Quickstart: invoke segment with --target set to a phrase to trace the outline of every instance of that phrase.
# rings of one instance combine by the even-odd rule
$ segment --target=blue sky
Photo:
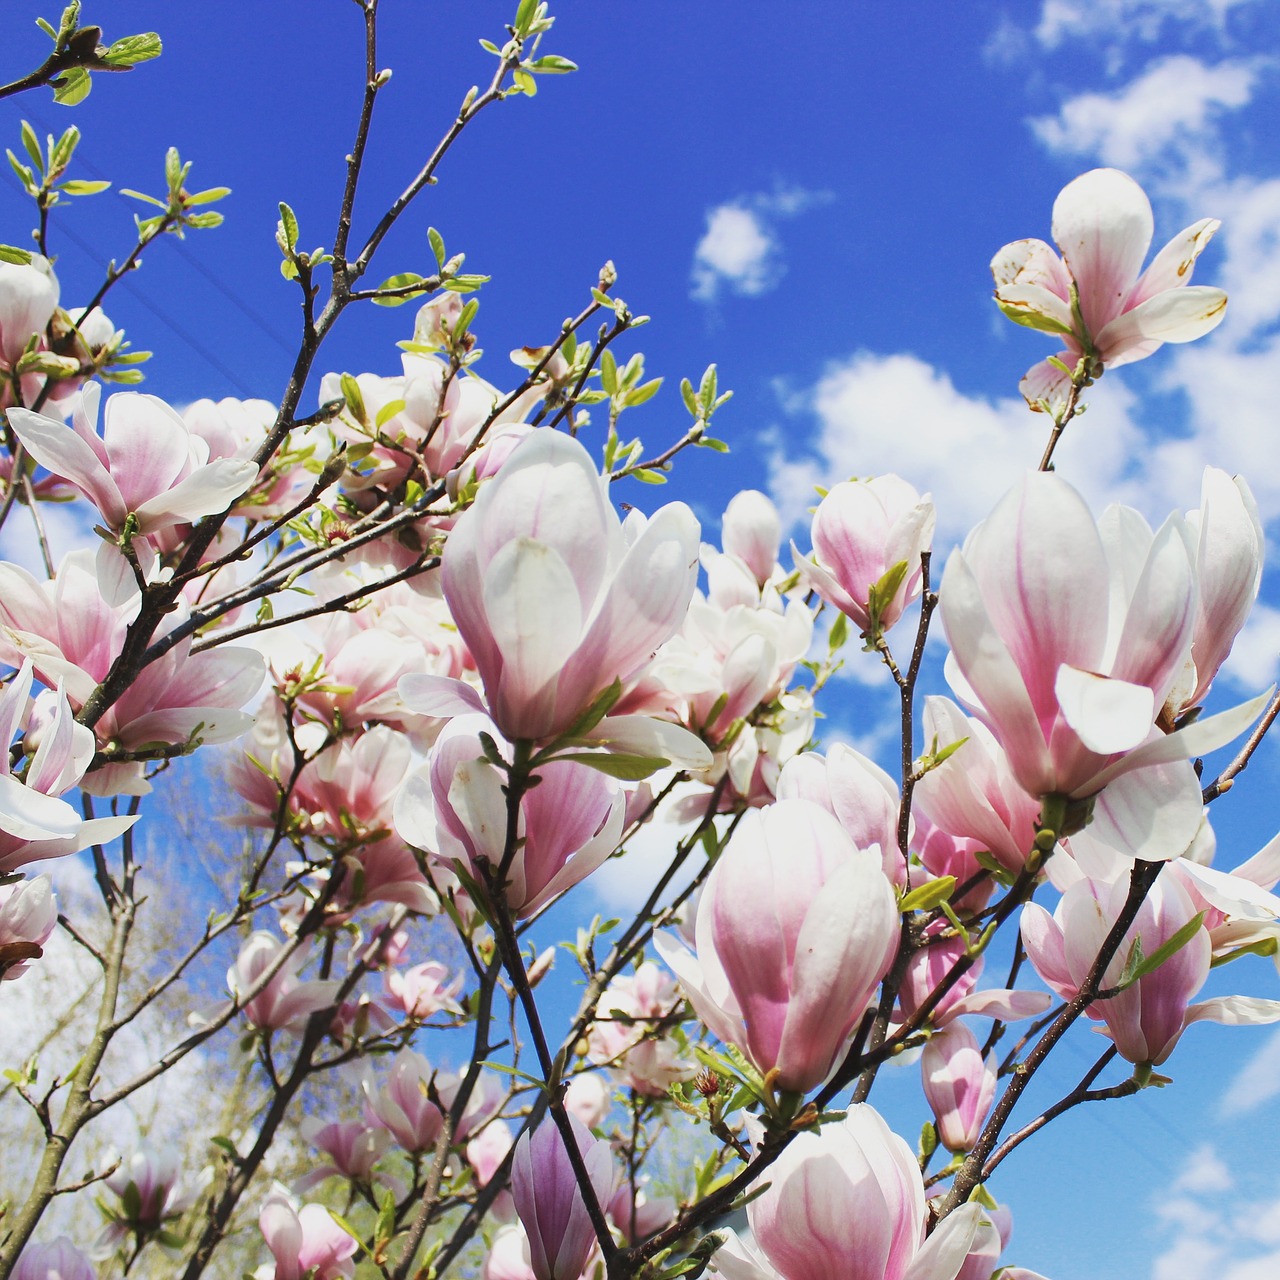
[[[736,396],[720,421],[732,456],[696,453],[667,489],[627,495],[641,504],[686,498],[710,526],[736,488],[765,487],[799,520],[816,484],[893,469],[935,495],[943,540],[959,538],[1042,448],[1046,428],[1017,397],[1018,377],[1051,347],[1000,318],[990,298],[989,258],[1005,241],[1048,234],[1051,201],[1068,179],[1101,163],[1129,170],[1152,194],[1159,244],[1202,215],[1225,223],[1196,273],[1232,294],[1226,322],[1209,338],[1106,376],[1059,450],[1059,469],[1098,505],[1118,496],[1160,519],[1171,506],[1194,507],[1205,462],[1246,474],[1274,537],[1280,510],[1275,404],[1280,377],[1280,16],[1269,0],[1014,0],[902,6],[803,0],[792,5],[562,0],[545,50],[575,59],[583,70],[486,113],[441,168],[441,180],[388,243],[373,277],[428,267],[427,223],[494,281],[481,294],[482,374],[502,385],[514,376],[504,353],[550,340],[609,258],[620,270],[618,293],[654,320],[636,338],[667,385],[633,420],[658,448],[683,428],[676,383],[714,361]],[[80,124],[85,174],[156,190],[166,147],[178,145],[197,185],[230,185],[224,228],[155,247],[106,308],[139,347],[156,350],[145,388],[181,404],[202,395],[280,395],[297,321],[296,290],[281,280],[273,237],[279,199],[297,209],[304,244],[328,244],[360,87],[359,12],[346,0],[224,4],[86,0],[111,37],[156,28],[167,46],[160,62],[99,81],[87,103],[69,113],[43,94],[4,104],[0,129],[15,148],[20,115],[42,131]],[[1280,1033],[1196,1027],[1171,1063],[1176,1088],[1067,1117],[1007,1168],[1002,1189],[1018,1214],[1013,1258],[1058,1280],[1151,1276],[1152,1280],[1255,1280],[1280,1267],[1280,1200],[1269,1196],[1280,1161],[1255,1135],[1274,1129],[1280,1092]],[[382,61],[395,75],[380,105],[356,233],[418,166],[471,84],[491,74],[477,37],[497,38],[514,2],[386,0]],[[112,192],[62,209],[53,240],[67,303],[96,285],[95,264],[128,251],[133,203]],[[1280,762],[1267,749],[1215,815],[1223,867],[1241,862],[1276,831]],[[318,367],[393,374],[413,308],[353,315]],[[1280,647],[1280,595],[1272,572],[1254,623],[1238,643],[1229,695],[1259,689],[1275,678]],[[884,750],[885,689],[856,677],[844,682],[830,729]],[[10,0],[4,17],[6,71],[35,65],[46,47],[31,20],[47,6]],[[8,174],[0,184],[0,239],[23,243],[24,202]],[[1047,1083],[1069,1088],[1095,1047],[1084,1033]],[[1257,966],[1221,988],[1279,995],[1273,970]]]

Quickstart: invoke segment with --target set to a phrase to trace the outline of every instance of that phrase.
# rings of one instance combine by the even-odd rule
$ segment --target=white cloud
[[[1280,1030],[1270,1034],[1262,1046],[1237,1073],[1226,1090],[1220,1104],[1220,1110],[1226,1116],[1236,1116],[1251,1111],[1280,1094]]]
[[[744,296],[755,296],[766,292],[776,284],[782,265],[777,261],[776,242],[758,214],[739,205],[722,205],[708,213],[706,232],[696,247],[692,278],[694,298],[705,301],[714,301],[722,285]]]
[[[1263,689],[1280,679],[1280,610],[1259,602],[1255,607],[1246,626],[1234,643],[1231,654],[1223,668],[1224,673],[1244,688]],[[1280,1093],[1280,1049],[1278,1049],[1276,1063],[1277,1082],[1276,1091]]]
[[[718,206],[708,211],[706,232],[696,246],[691,276],[691,295],[699,301],[714,302],[723,290],[749,297],[758,296],[776,287],[785,272],[780,243],[774,224],[775,219],[794,216],[830,196],[797,188],[780,187],[773,192],[742,197]]]
[[[1231,11],[1250,0],[1045,0],[1034,35],[1043,46],[1053,48],[1067,41],[1084,37],[1151,42],[1160,37],[1167,23],[1175,22],[1185,27],[1223,29]]]
[[[1227,1165],[1219,1158],[1211,1145],[1203,1144],[1192,1153],[1170,1189],[1175,1192],[1184,1192],[1194,1194],[1229,1190],[1235,1183]]]
[[[1212,66],[1186,54],[1155,61],[1140,77],[1113,93],[1094,92],[1080,94],[1066,101],[1056,116],[1034,118],[1030,124],[1038,139],[1052,151],[1069,155],[1096,157],[1104,164],[1128,170],[1141,169],[1172,153],[1180,173],[1196,162],[1215,164],[1206,147],[1215,136],[1216,119],[1225,111],[1238,109],[1248,104],[1262,68],[1257,61],[1228,60]]]
[[[1025,470],[1036,467],[1050,428],[1045,416],[1031,413],[1020,397],[993,399],[960,393],[947,374],[911,354],[880,355],[864,351],[831,366],[809,393],[792,399],[790,410],[807,409],[818,419],[807,456],[774,456],[772,496],[788,522],[807,523],[815,483],[826,485],[851,477],[894,472],[933,496],[938,512],[938,549],[961,539]],[[1141,446],[1141,435],[1131,417],[1134,396],[1121,381],[1095,389],[1089,411],[1069,426],[1058,451],[1064,470],[1096,505],[1119,495],[1145,510],[1152,506],[1138,483],[1125,480],[1125,467]],[[1195,487],[1184,495],[1189,506],[1198,497],[1198,472]],[[1087,460],[1087,465],[1071,466],[1072,458]]]

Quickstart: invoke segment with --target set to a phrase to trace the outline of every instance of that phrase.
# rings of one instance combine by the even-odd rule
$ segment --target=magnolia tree
[[[574,64],[543,50],[548,6],[524,0],[491,54],[492,81],[471,90],[423,167],[379,217],[356,216],[365,151],[387,77],[377,58],[377,0],[365,0],[365,92],[330,247],[306,250],[294,212],[280,204],[281,269],[303,304],[297,359],[278,403],[198,400],[184,410],[102,382],[137,383],[139,359],[107,318],[111,290],[165,234],[216,226],[221,188],[193,192],[176,152],[128,250],[84,304],[63,305],[55,265],[58,202],[102,189],[73,175],[76,129],[43,143],[25,123],[11,160],[36,208],[35,248],[0,249],[5,537],[37,545],[45,573],[0,563],[3,760],[0,770],[0,999],[37,980],[55,930],[93,962],[93,1013],[72,1022],[75,1068],[52,1073],[39,1057],[7,1063],[6,1132],[32,1135],[0,1226],[0,1277],[255,1275],[280,1280],[480,1274],[492,1280],[698,1276],[942,1280],[1030,1277],[1004,1260],[1012,1218],[997,1200],[1003,1159],[1063,1111],[1157,1086],[1189,1023],[1280,1021],[1280,1003],[1250,995],[1196,999],[1212,965],[1278,947],[1280,842],[1228,872],[1215,867],[1207,808],[1231,788],[1280,706],[1270,693],[1212,716],[1199,712],[1257,594],[1264,538],[1246,480],[1213,469],[1157,530],[1123,505],[1095,515],[1052,458],[1086,391],[1104,372],[1212,331],[1227,305],[1221,290],[1188,283],[1215,220],[1182,230],[1146,266],[1153,212],[1140,186],[1115,169],[1084,173],[1056,197],[1051,236],[1010,242],[992,260],[999,309],[1062,348],[1027,373],[1021,390],[1049,435],[1041,459],[935,572],[933,503],[896,475],[846,480],[822,495],[804,543],[782,556],[780,514],[761,492],[733,498],[715,548],[682,502],[618,515],[617,481],[660,481],[686,448],[725,448],[709,431],[724,400],[713,371],[681,386],[691,425],[653,451],[623,434],[621,416],[657,391],[638,354],[614,355],[637,325],[607,264],[572,318],[492,384],[478,373],[476,277],[432,230],[426,273],[374,271],[379,248],[478,114]],[[171,822],[156,773],[202,768],[218,742],[248,837],[223,844],[225,898],[173,886],[159,899],[137,856],[149,824]],[[857,641],[901,693],[899,776],[844,745],[814,745],[823,687]],[[79,101],[99,69],[123,69],[160,52],[152,34],[106,42],[69,5],[47,62],[0,94],[52,87],[59,102]],[[94,1135],[198,1059],[214,1096],[181,1117],[192,1142],[109,1153]],[[396,369],[327,374],[325,340],[364,304],[419,302]],[[644,834],[650,891],[629,920],[575,919],[580,883]],[[1076,1087],[1046,1108],[1017,1106],[1043,1063],[1075,1026],[1092,1024],[1106,1046]],[[921,1074],[923,1131],[915,1151],[873,1108],[877,1075],[895,1059]],[[50,501],[79,503],[95,533],[57,562],[41,516]],[[551,909],[579,983],[569,999],[529,931]],[[58,906],[44,867],[83,854],[94,890]],[[948,694],[921,686],[927,637],[945,634]],[[142,1059],[123,1051],[131,1030],[163,1007],[160,1047]],[[1201,755],[1237,742],[1218,776],[1202,776]],[[220,1002],[198,975],[230,963]]]

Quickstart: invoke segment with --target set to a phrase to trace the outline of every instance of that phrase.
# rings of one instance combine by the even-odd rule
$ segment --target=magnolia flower
[[[95,751],[92,732],[76,723],[63,689],[46,690],[30,702],[34,665],[27,659],[0,693],[0,874],[7,874],[32,862],[63,856],[115,838],[133,825],[137,815],[85,820],[78,810],[58,797],[82,782]],[[10,896],[0,917],[29,941],[42,943],[48,931],[38,940],[30,930],[42,927],[29,915],[41,893],[32,886]],[[28,763],[22,781],[11,774],[11,744],[19,734]],[[52,910],[45,880],[45,907]],[[19,967],[6,975],[14,978],[23,970]],[[36,914],[43,919],[44,906]],[[6,926],[0,922],[0,938]]]
[[[926,1097],[935,1116],[938,1138],[947,1149],[954,1152],[967,1151],[976,1143],[994,1099],[997,1081],[997,1064],[994,1052],[984,1059],[973,1033],[961,1022],[953,1021],[928,1041],[921,1058],[922,1080]]]
[[[776,569],[781,533],[781,519],[773,502],[758,490],[743,490],[736,494],[728,504],[723,515],[721,534],[724,554],[736,558],[750,573],[759,589],[771,579]]]
[[[537,767],[538,784],[530,787],[520,799],[518,843],[506,871],[506,902],[517,915],[528,915],[594,871],[615,850],[622,833],[626,797],[616,783],[590,767],[569,761],[556,761]],[[480,732],[494,737],[492,724],[479,716],[463,716],[453,720],[439,736],[426,767],[410,776],[395,802],[395,828],[406,841],[479,878],[482,861],[496,872],[504,860],[508,823],[505,773],[485,759]],[[499,750],[509,750],[508,744],[498,743]]]
[[[0,980],[14,980],[27,970],[31,961],[40,957],[44,945],[57,925],[57,905],[48,876],[40,876],[33,880],[0,885]]]
[[[954,1280],[969,1251],[982,1214],[979,1204],[966,1204],[941,1221],[926,1240],[926,1207],[922,1176],[913,1152],[868,1104],[850,1106],[845,1120],[798,1134],[770,1168],[767,1187],[748,1205],[748,1215],[759,1250],[786,1280]]]
[[[250,1025],[263,1030],[287,1029],[302,1030],[311,1014],[333,1006],[340,984],[337,980],[299,980],[298,973],[306,962],[307,948],[305,944],[296,949],[275,972],[263,989],[244,1002],[241,1011]],[[235,964],[227,972],[227,985],[238,1003],[274,962],[283,945],[275,936],[266,931],[255,931],[242,945]]]
[[[1227,299],[1222,289],[1189,285],[1194,263],[1221,223],[1203,218],[1180,233],[1162,249],[1144,273],[1140,271],[1153,234],[1153,216],[1147,196],[1131,177],[1114,169],[1096,169],[1077,178],[1061,191],[1053,207],[1052,235],[1064,255],[1060,259],[1045,242],[1033,238],[1004,246],[991,262],[998,306],[1014,322],[1059,336],[1067,347],[1053,358],[1073,369],[1082,356],[1103,368],[1120,366],[1149,356],[1165,342],[1189,342],[1209,332],[1223,320]],[[1046,360],[1030,369],[1020,387],[1032,409],[1063,400],[1071,378]]]
[[[537,1280],[576,1280],[598,1243],[558,1126],[546,1118],[534,1132],[524,1131],[516,1145],[512,1167],[511,1188],[516,1210],[528,1238],[531,1268]],[[598,1204],[607,1205],[616,1185],[613,1157],[609,1142],[596,1139],[574,1116],[567,1117]]]
[[[1085,1011],[1092,1019],[1101,1020],[1122,1056],[1131,1062],[1161,1065],[1172,1052],[1186,1026],[1206,1019],[1230,1025],[1264,1024],[1280,1021],[1280,1001],[1240,996],[1222,996],[1191,1004],[1209,974],[1212,949],[1209,933],[1202,923],[1187,941],[1156,968],[1107,999],[1094,1002]],[[1110,883],[1082,877],[1066,891],[1052,916],[1035,902],[1023,908],[1021,931],[1025,949],[1041,979],[1065,1000],[1077,997],[1124,904],[1129,888],[1127,875]],[[1140,943],[1143,956],[1150,956],[1197,917],[1196,906],[1178,878],[1166,871],[1156,880],[1101,979],[1102,990],[1116,988],[1136,945]]]
[[[88,1258],[65,1236],[60,1236],[50,1245],[28,1245],[22,1253],[12,1273],[12,1280],[97,1280],[97,1272]]]
[[[805,1093],[832,1073],[896,952],[901,928],[893,892],[882,870],[879,849],[860,850],[831,814],[810,801],[794,799],[747,813],[709,876],[698,907],[695,956],[668,935],[654,939],[662,958],[675,972],[701,1021],[724,1042],[737,1046],[765,1074],[775,1071],[778,1088]]]
[[[539,429],[522,441],[451,531],[443,556],[442,586],[459,630],[475,660],[494,721],[509,739],[541,739],[566,732],[602,691],[636,676],[683,621],[696,580],[699,525],[685,504],[670,504],[645,521],[634,513],[624,527],[608,500],[607,486],[582,444],[558,432]],[[437,708],[425,694],[448,695],[435,677],[417,677],[400,688],[411,708],[429,714],[457,714],[456,701]],[[476,709],[475,693],[464,685],[452,694]],[[710,755],[698,744],[685,746],[707,761]],[[681,742],[692,736],[669,725]]]
[[[264,1204],[259,1217],[259,1226],[275,1261],[275,1267],[260,1268],[256,1275],[262,1280],[342,1280],[355,1274],[353,1257],[358,1247],[357,1241],[337,1223],[326,1208],[317,1204],[299,1205],[281,1184],[276,1184]]]
[[[812,524],[813,559],[802,558],[793,543],[795,563],[804,583],[853,621],[862,634],[870,636],[891,628],[922,589],[922,554],[930,548],[936,520],[933,502],[895,475],[838,483],[823,497]]]
[[[0,360],[11,366],[18,360],[33,335],[42,334],[57,308],[59,297],[59,284],[49,260],[34,253],[29,264],[0,263]]]
[[[941,614],[952,652],[947,665],[948,679],[961,701],[984,722],[1003,748],[1013,777],[1031,797],[1091,798],[1104,790],[1094,811],[1116,846],[1142,858],[1174,858],[1186,850],[1201,822],[1199,787],[1187,760],[1229,742],[1250,723],[1266,698],[1196,722],[1174,733],[1162,734],[1154,725],[1190,653],[1196,622],[1196,594],[1192,563],[1181,518],[1173,515],[1154,535],[1137,511],[1113,505],[1096,524],[1082,497],[1054,473],[1029,473],[951,555],[941,587]]]
[[[253,461],[222,458],[209,462],[209,444],[194,433],[177,413],[157,397],[129,392],[110,396],[105,409],[102,437],[95,430],[101,388],[92,382],[83,389],[71,426],[25,409],[13,408],[7,411],[12,428],[29,454],[49,471],[70,481],[97,507],[109,529],[119,534],[132,514],[137,532],[144,535],[224,510],[251,486],[259,470]]]

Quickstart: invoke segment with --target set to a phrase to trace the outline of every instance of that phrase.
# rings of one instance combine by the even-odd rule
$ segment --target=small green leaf
[[[624,402],[627,407],[634,407],[644,403],[653,397],[662,385],[663,378],[656,378],[626,393]]]
[[[696,442],[697,446],[711,449],[722,454],[726,454],[730,453],[730,446],[725,442],[721,440],[705,436],[701,436]]]
[[[279,207],[284,240],[285,244],[290,251],[295,250],[298,240],[299,229],[296,216],[288,203],[280,202]]]
[[[649,777],[658,770],[667,766],[670,762],[664,757],[601,753],[574,753],[555,757],[557,760],[578,762],[616,779],[626,781],[639,781]]]
[[[537,0],[520,0],[515,19],[513,24],[518,34],[526,34],[532,21],[537,9]]]
[[[43,154],[36,134],[28,122],[24,120],[21,123],[21,135],[23,146],[32,160],[36,170],[43,175],[45,166]]]
[[[186,196],[183,203],[188,207],[212,203],[225,198],[231,194],[231,188],[223,186],[211,188]]]
[[[81,180],[71,179],[60,184],[58,189],[70,196],[84,196],[97,194],[109,189],[111,185],[110,181],[100,180]]]
[[[934,1123],[927,1120],[922,1127],[918,1150],[920,1159],[927,1159],[936,1150],[938,1141],[937,1133]]]
[[[427,234],[428,240],[439,267],[442,269],[447,259],[446,255],[445,244],[441,235],[434,227],[428,227]]]
[[[50,83],[54,89],[54,101],[64,106],[73,106],[84,100],[88,95],[92,87],[89,73],[84,67],[71,67]]]
[[[343,373],[340,378],[340,385],[346,405],[354,417],[362,424],[367,425],[368,417],[364,401],[357,379],[348,373]]]
[[[167,210],[168,206],[165,202],[157,198],[135,190],[134,189],[122,188],[119,194],[140,200],[162,209]]]
[[[115,40],[101,56],[101,61],[104,65],[121,69],[127,69],[139,63],[159,57],[162,52],[162,43],[157,33],[148,32]]]
[[[0,244],[0,262],[21,265],[29,265],[33,259],[33,255],[30,251],[17,247],[4,244]]]
[[[513,70],[513,82],[518,89],[527,96],[536,96],[537,86],[533,76],[521,68]]]
[[[403,289],[422,283],[423,277],[417,273],[407,272],[394,275],[383,281],[378,287],[378,292]],[[415,289],[411,291],[388,297],[376,296],[371,299],[377,305],[394,307],[402,305],[413,298],[419,297],[428,290],[422,289]]]
[[[956,877],[947,875],[918,886],[905,895],[900,904],[900,910],[904,913],[915,911],[931,911],[942,903],[949,900],[956,886]]]
[[[525,64],[528,70],[536,74],[564,74],[576,71],[579,69],[577,64],[566,58],[556,55],[545,55]]]
[[[849,633],[849,621],[846,615],[838,612],[831,626],[828,637],[828,645],[829,653],[834,654],[846,643]]]
[[[378,412],[375,419],[375,426],[380,429],[382,427],[405,408],[405,402],[402,398],[386,402]]]
[[[183,219],[184,225],[194,229],[210,229],[221,225],[224,221],[224,215],[216,211],[209,211],[201,213],[188,215]]]
[[[1140,936],[1136,938],[1117,986],[1122,991],[1158,968],[1186,945],[1200,931],[1206,912],[1201,911],[1149,956],[1144,956]]]
[[[618,387],[618,381],[616,361],[611,351],[606,349],[601,353],[600,366],[601,384],[605,392],[610,396],[616,395]]]
[[[644,483],[651,484],[663,484],[667,483],[667,477],[661,472],[647,468],[638,468],[627,472],[628,475]]]

